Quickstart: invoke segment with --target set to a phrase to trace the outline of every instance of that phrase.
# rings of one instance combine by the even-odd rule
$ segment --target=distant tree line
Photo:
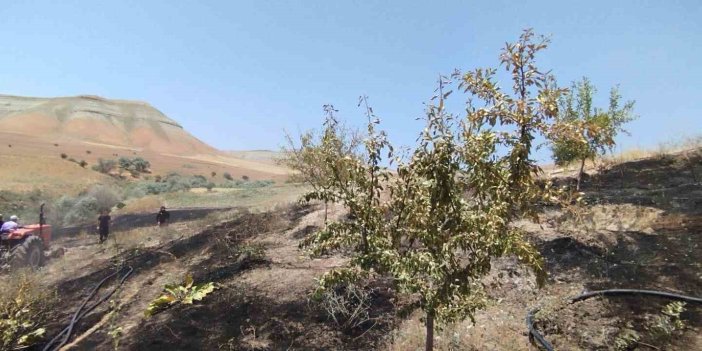
[[[109,174],[118,169],[120,173],[125,172],[129,172],[132,176],[137,177],[141,174],[146,173],[150,173],[150,169],[151,165],[150,162],[140,157],[136,157],[131,159],[126,157],[120,157],[118,160],[98,158],[97,163],[91,168],[96,171],[105,174]]]

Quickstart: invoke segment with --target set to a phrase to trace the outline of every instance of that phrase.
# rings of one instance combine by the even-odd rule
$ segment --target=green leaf
[[[187,289],[191,288],[193,284],[194,283],[193,278],[191,274],[187,274],[185,278],[183,286]]]
[[[214,282],[210,282],[205,284],[195,286],[191,294],[193,300],[200,301],[207,295],[215,290]]]
[[[18,345],[22,346],[30,344],[34,341],[40,338],[44,335],[45,331],[45,328],[39,328],[29,333],[22,335],[18,340]]]
[[[164,294],[151,302],[145,311],[145,317],[149,317],[175,303],[177,300],[175,296],[168,294]]]

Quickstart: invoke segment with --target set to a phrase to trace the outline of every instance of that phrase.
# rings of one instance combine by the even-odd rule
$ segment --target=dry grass
[[[116,210],[115,213],[117,215],[133,213],[156,212],[160,206],[164,205],[168,206],[168,204],[165,204],[161,196],[155,195],[148,195],[142,198],[132,199],[126,201],[126,206],[121,209]]]
[[[111,184],[115,181],[109,177],[86,168],[82,168],[77,164],[60,158],[57,153],[55,157],[39,156],[24,156],[0,154],[0,187],[17,192],[27,192],[36,189],[40,189],[45,193],[57,195],[66,194],[75,194],[91,185],[100,183],[105,184]]]
[[[206,188],[194,188],[190,189],[190,192],[199,194],[211,192],[209,193],[227,193],[238,192],[244,189],[240,188],[216,188],[216,187],[209,190]]]
[[[403,322],[398,329],[393,332],[388,343],[386,351],[419,351],[424,350],[426,330],[424,323],[420,320],[421,312],[415,312],[411,317]],[[469,341],[467,337],[473,331],[470,321],[445,326],[444,328],[435,330],[434,341],[434,350],[441,351],[478,350]]]
[[[221,175],[227,172],[239,180],[244,174],[252,180],[266,180],[271,179],[281,183],[287,179],[287,171],[276,165],[264,163],[253,159],[242,160],[235,157],[216,154],[208,155],[188,156],[164,154],[148,150],[135,150],[116,148],[112,145],[96,143],[88,143],[79,140],[53,139],[15,133],[0,132],[0,138],[4,141],[0,151],[0,188],[18,191],[29,191],[40,186],[44,190],[60,194],[67,193],[74,194],[95,183],[112,184],[115,179],[90,169],[100,159],[116,159],[120,157],[142,157],[151,163],[152,175],[164,175],[170,172],[176,172],[186,175],[203,175],[210,179],[211,172],[215,172],[219,175],[211,180],[216,182],[222,180]],[[87,161],[88,165],[85,169],[73,162],[61,158],[61,154],[66,154],[68,158]]]
[[[162,194],[161,198],[166,206],[171,208],[182,207],[244,207],[256,210],[269,209],[275,207],[276,205],[289,203],[297,201],[306,189],[303,187],[291,184],[276,184],[276,185],[259,188],[226,190],[220,191],[175,192]]]
[[[170,208],[199,207],[217,208],[244,207],[255,209],[269,209],[278,205],[297,201],[307,188],[292,184],[284,183],[258,188],[214,188],[211,192],[204,188],[194,188],[189,191],[164,193],[157,195],[147,195],[143,197],[124,200],[125,207],[114,211],[114,215],[156,212],[161,205]]]
[[[608,168],[615,165],[649,158],[660,157],[667,155],[689,152],[702,149],[702,134],[695,136],[690,136],[659,143],[656,147],[651,149],[631,148],[617,153],[609,154],[599,157],[594,160],[586,160],[585,165],[586,172],[590,172],[597,169]],[[541,166],[547,176],[574,176],[578,171],[580,167],[580,161],[575,161],[563,166],[557,166],[553,164],[547,164]]]
[[[653,149],[641,149],[637,148],[625,150],[619,153],[609,156],[602,157],[603,160],[614,164],[633,161],[651,157],[658,157],[702,148],[702,135],[697,135],[695,136],[682,137],[674,140],[665,141],[660,143]]]

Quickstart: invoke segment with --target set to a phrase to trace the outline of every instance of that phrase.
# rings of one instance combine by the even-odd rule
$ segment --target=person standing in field
[[[157,215],[156,217],[157,221],[157,226],[161,227],[166,226],[168,225],[168,221],[170,217],[170,213],[166,210],[165,206],[161,206],[160,210]]]
[[[98,224],[99,242],[102,243],[106,240],[109,234],[109,226],[111,219],[110,215],[108,210],[103,210],[98,218]]]

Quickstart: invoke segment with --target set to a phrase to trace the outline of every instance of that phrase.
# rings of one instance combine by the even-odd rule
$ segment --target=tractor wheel
[[[10,254],[10,265],[14,268],[24,267],[27,266],[35,269],[41,266],[44,260],[43,245],[41,238],[34,236],[30,236],[23,242],[13,248]]]

